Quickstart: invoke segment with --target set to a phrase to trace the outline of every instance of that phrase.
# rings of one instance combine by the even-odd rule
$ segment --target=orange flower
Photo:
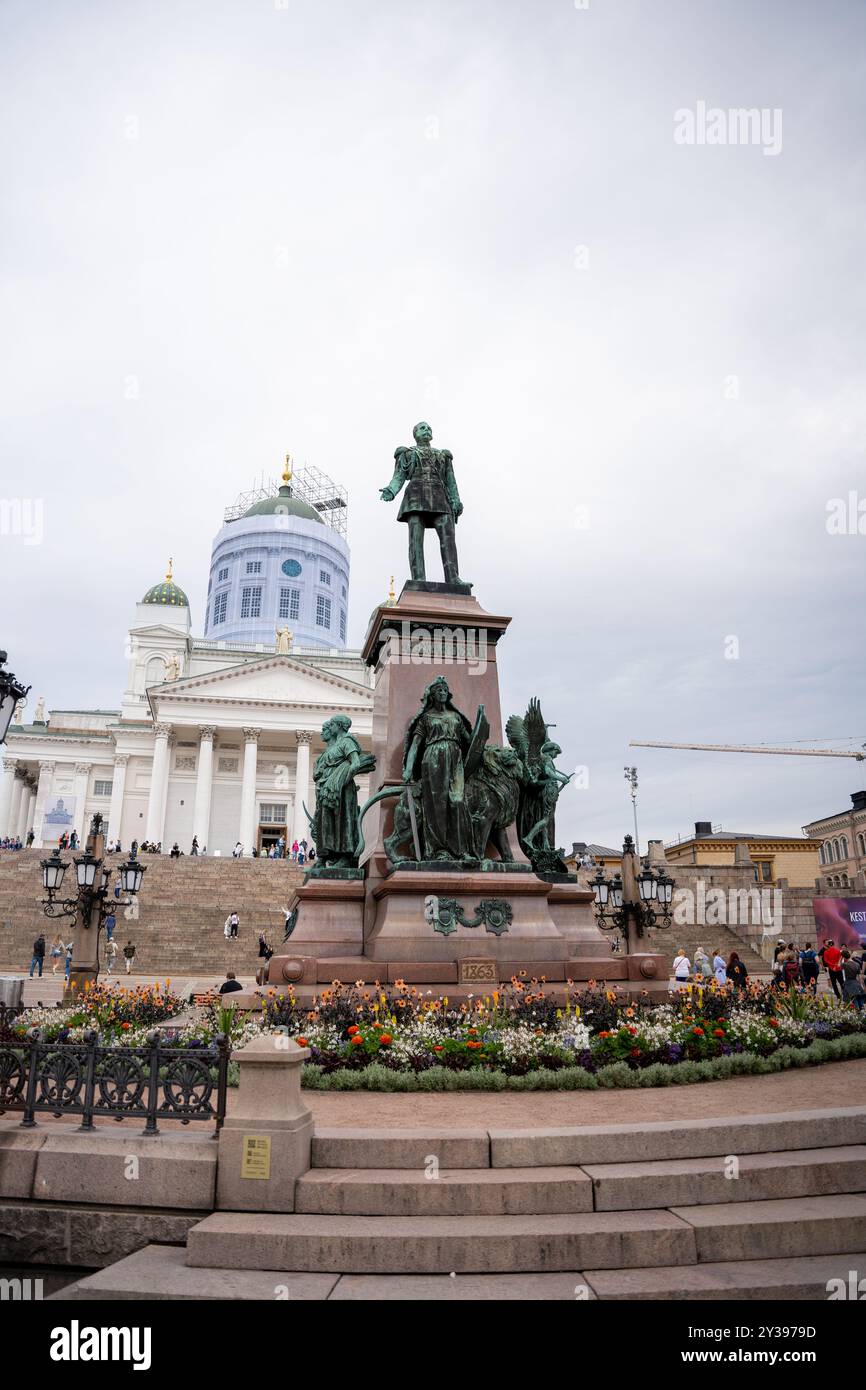
[[[305,1038],[299,1036],[296,1040],[298,1045],[301,1047],[305,1047],[309,1045]]]
[[[363,1045],[363,1037],[359,1034],[352,1036],[351,1041],[351,1045]]]
[[[349,1035],[353,1035],[359,1032],[359,1026],[355,1024],[350,1025],[347,1031]]]
[[[471,1049],[479,1049],[484,1045],[478,1041],[468,1041],[466,1045]]]
[[[696,1025],[692,1030],[695,1035],[704,1036],[704,1029]]]
[[[381,1046],[386,1046],[390,1045],[393,1040],[391,1035],[383,1032],[380,1036],[379,1041]]]
[[[131,1026],[129,1022],[125,1022],[120,1026],[122,1026],[122,1030],[129,1030],[130,1026]]]
[[[723,1038],[725,1035],[723,1028],[718,1028],[714,1030],[714,1036],[716,1037]]]

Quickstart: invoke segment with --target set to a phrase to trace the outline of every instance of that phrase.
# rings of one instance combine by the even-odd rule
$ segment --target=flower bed
[[[62,1009],[34,1008],[25,1010],[12,1023],[11,1032],[22,1040],[30,1028],[38,1028],[43,1040],[81,1042],[92,1029],[97,1032],[102,1043],[115,1042],[122,1045],[140,1046],[154,1027],[178,1015],[185,1008],[185,1001],[170,989],[170,980],[164,982],[128,988],[119,985],[85,984],[81,997],[75,1004]]]
[[[164,1035],[164,1041],[185,1047],[206,1046],[217,1032],[229,1035],[235,1051],[260,1032],[284,1031],[310,1050],[302,1084],[314,1089],[431,1090],[454,1089],[578,1089],[612,1086],[664,1085],[776,1070],[866,1054],[866,1019],[852,1006],[799,989],[785,991],[759,984],[739,992],[731,985],[690,986],[671,995],[667,1004],[628,999],[593,982],[581,989],[570,986],[564,1003],[548,997],[541,980],[514,979],[509,987],[486,996],[457,1001],[396,982],[394,986],[333,984],[310,1003],[271,991],[261,1015],[236,1012],[228,1002],[188,1013],[184,1024]],[[166,985],[129,991],[96,987],[72,1010],[29,1010],[15,1021],[19,1036],[34,1025],[56,1041],[77,1040],[90,1028],[98,1028],[102,1039],[139,1045],[153,1025],[177,1014],[184,1004]]]

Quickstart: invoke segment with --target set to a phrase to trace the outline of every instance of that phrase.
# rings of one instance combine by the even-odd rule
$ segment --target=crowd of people
[[[826,971],[829,984],[837,998],[853,1004],[860,1010],[866,1005],[866,944],[854,951],[836,945],[833,940],[828,940],[816,949],[810,941],[800,948],[796,943],[778,943],[775,949],[772,970],[774,984],[783,989],[799,986],[817,992],[821,969]],[[677,985],[682,986],[692,983],[708,983],[714,979],[721,986],[730,981],[738,988],[744,988],[749,978],[747,967],[735,950],[726,959],[718,948],[711,957],[700,945],[696,951],[693,963],[681,945],[673,961],[672,972]]]

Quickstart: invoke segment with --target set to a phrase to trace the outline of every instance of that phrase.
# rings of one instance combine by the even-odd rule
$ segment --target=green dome
[[[291,487],[284,484],[277,493],[256,503],[243,514],[244,518],[257,516],[278,515],[294,516],[324,525],[321,515],[311,506],[293,495]]]
[[[142,602],[146,604],[157,604],[175,606],[189,606],[188,598],[185,592],[173,582],[171,563],[164,580],[150,588],[143,597]]]

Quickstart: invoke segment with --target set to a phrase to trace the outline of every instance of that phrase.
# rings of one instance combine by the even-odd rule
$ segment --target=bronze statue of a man
[[[446,584],[468,588],[458,573],[455,527],[463,509],[453,472],[451,451],[431,447],[432,429],[426,422],[419,422],[413,430],[415,446],[401,446],[396,449],[394,474],[388,485],[379,491],[383,501],[392,502],[405,483],[406,489],[397,518],[409,525],[409,559],[411,580],[425,582],[424,538],[426,528],[434,526],[438,534]]]

